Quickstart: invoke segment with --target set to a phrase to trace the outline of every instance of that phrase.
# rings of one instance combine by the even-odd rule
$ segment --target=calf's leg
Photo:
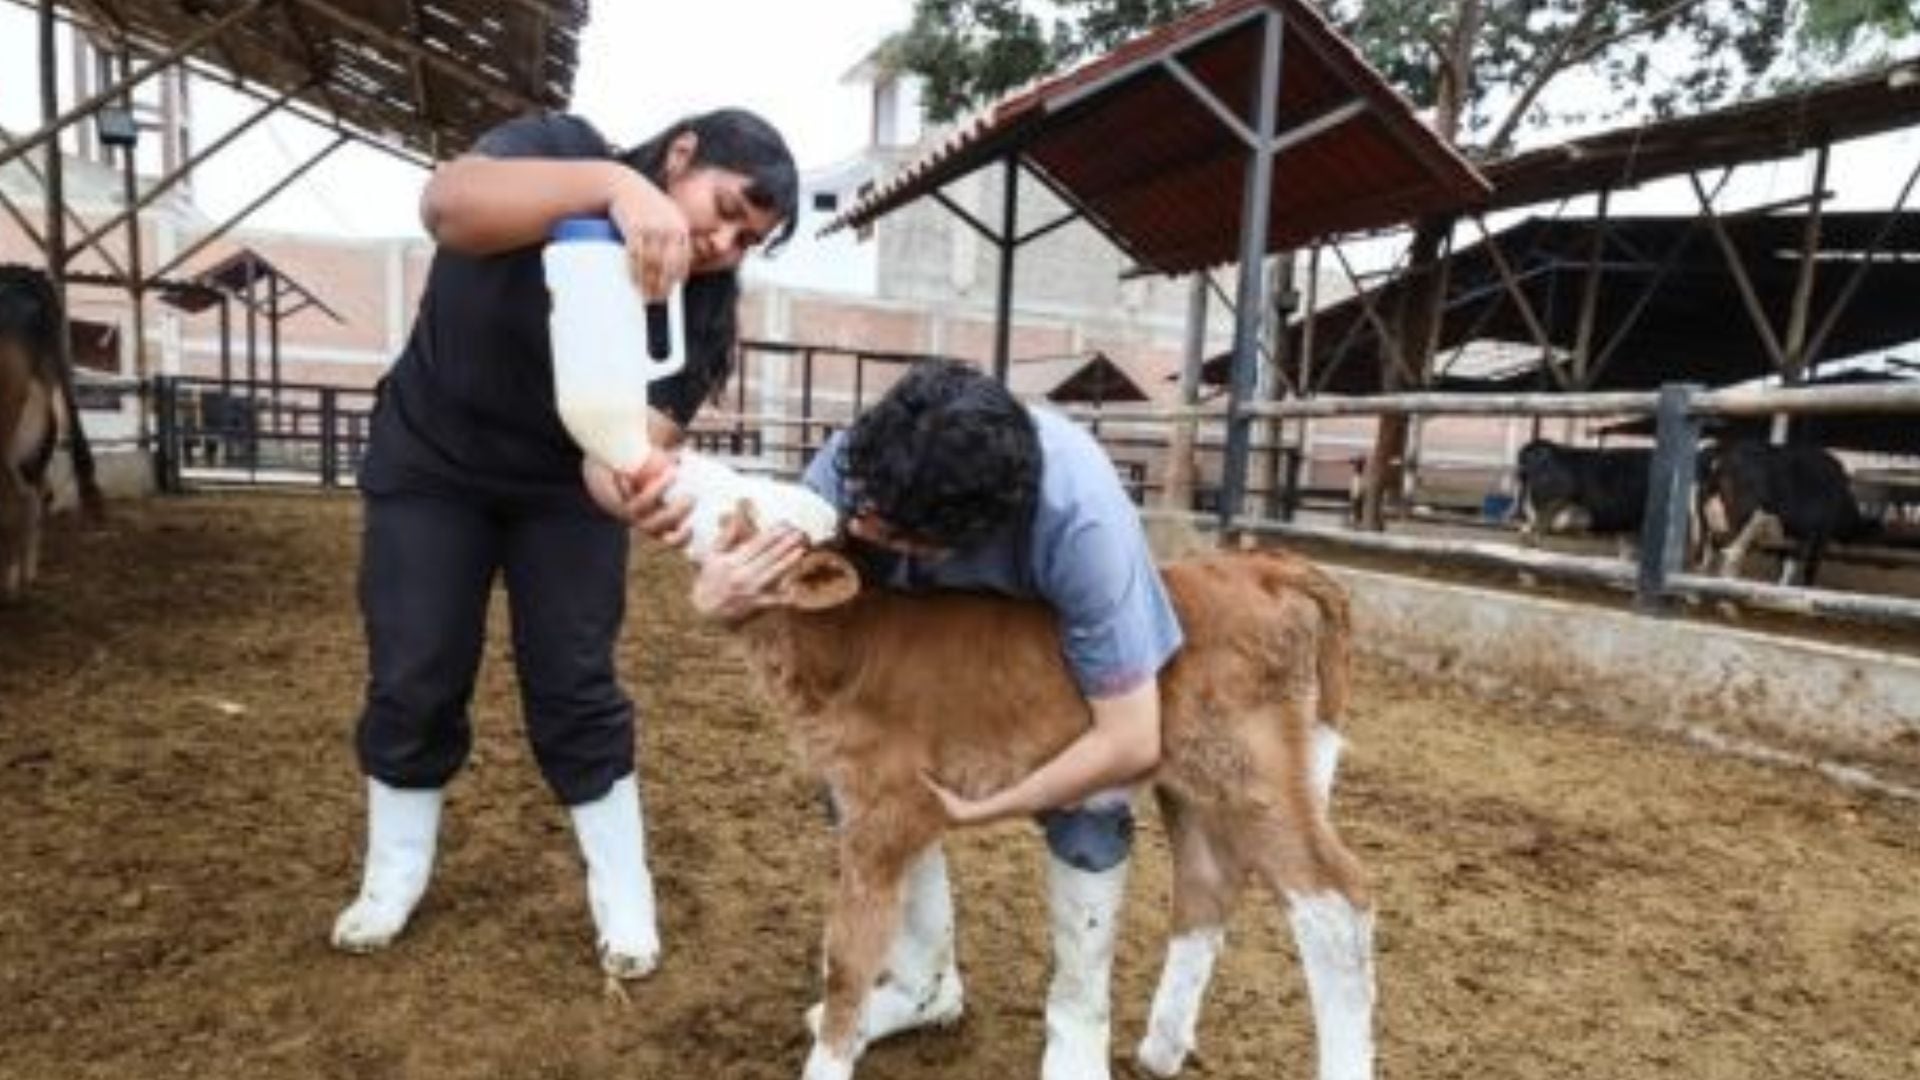
[[[878,981],[864,1002],[860,1021],[861,1043],[869,1044],[922,1027],[950,1025],[959,1019],[965,1003],[955,955],[955,925],[946,858],[937,843],[913,859],[904,878],[901,921]],[[815,1005],[808,1014],[809,1029],[818,1037],[824,1010],[824,1003]]]
[[[0,603],[13,603],[24,593],[26,561],[26,538],[28,527],[28,502],[38,496],[29,490],[10,463],[0,459]]]
[[[1241,875],[1214,844],[1196,809],[1187,805],[1177,794],[1161,789],[1157,794],[1173,857],[1173,926],[1162,974],[1153,998],[1147,1032],[1136,1050],[1136,1059],[1145,1073],[1166,1079],[1177,1074],[1194,1048],[1198,1016],[1217,957],[1224,945],[1225,927]]]
[[[803,1080],[849,1080],[864,1043],[860,1020],[862,1008],[882,968],[900,922],[902,885],[910,862],[932,839],[926,835],[903,835],[894,828],[897,811],[890,807],[888,813],[851,811],[840,836],[838,885],[829,916],[826,938],[825,993],[818,1032],[803,1071]]]
[[[1286,906],[1308,986],[1316,1029],[1319,1080],[1370,1080],[1373,1074],[1372,1012],[1375,997],[1372,942],[1373,916],[1357,863],[1337,838],[1322,813],[1297,803],[1293,812],[1274,810],[1254,829],[1261,874]]]

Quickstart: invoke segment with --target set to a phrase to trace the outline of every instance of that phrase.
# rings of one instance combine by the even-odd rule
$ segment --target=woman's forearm
[[[566,217],[605,213],[619,184],[647,182],[638,173],[618,162],[598,160],[498,159],[471,154],[439,166],[422,195],[422,222],[436,243],[463,254],[485,256],[542,242],[554,222]]]

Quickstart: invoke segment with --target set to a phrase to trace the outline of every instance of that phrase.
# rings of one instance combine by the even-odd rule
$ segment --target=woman
[[[360,480],[365,508],[360,593],[369,650],[369,680],[356,743],[368,794],[368,846],[360,895],[337,919],[331,940],[355,953],[386,947],[404,927],[430,878],[444,790],[472,746],[468,706],[481,653],[491,582],[504,574],[525,721],[536,760],[550,788],[570,812],[587,868],[587,888],[602,967],[615,978],[637,978],[653,970],[659,948],[633,759],[633,706],[615,678],[613,654],[622,619],[630,526],[674,540],[686,508],[660,498],[673,477],[661,454],[642,476],[618,477],[583,461],[555,412],[541,249],[553,224],[571,216],[608,215],[625,237],[636,279],[650,297],[684,280],[688,360],[683,374],[653,385],[653,440],[671,446],[702,403],[719,393],[733,360],[737,267],[748,250],[777,247],[794,229],[798,177],[781,135],[751,112],[725,110],[686,119],[630,152],[616,153],[586,121],[566,115],[520,118],[485,134],[469,155],[440,167],[424,191],[422,219],[438,246],[409,343],[382,384]]]

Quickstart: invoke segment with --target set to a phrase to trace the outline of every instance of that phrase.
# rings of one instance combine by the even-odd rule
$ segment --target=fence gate
[[[351,485],[368,440],[375,391],[309,384],[251,382],[165,375],[154,380],[158,468],[162,490],[177,493],[200,487],[238,485],[336,488]]]

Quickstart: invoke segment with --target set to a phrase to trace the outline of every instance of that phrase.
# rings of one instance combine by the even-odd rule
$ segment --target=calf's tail
[[[1320,615],[1320,627],[1315,639],[1319,722],[1331,728],[1338,728],[1346,714],[1351,691],[1350,668],[1352,636],[1350,600],[1345,589],[1328,574],[1306,560],[1291,556],[1268,555],[1262,584],[1271,597],[1290,590],[1305,595],[1314,603]]]

